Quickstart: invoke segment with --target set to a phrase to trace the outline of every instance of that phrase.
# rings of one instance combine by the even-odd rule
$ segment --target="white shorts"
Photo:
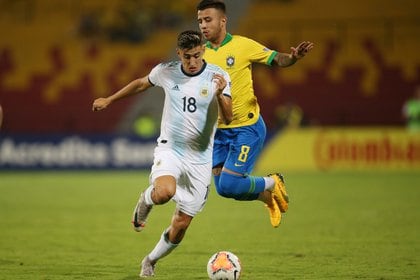
[[[151,171],[150,178],[150,182],[152,185],[156,178],[165,175],[170,175],[175,177],[177,183],[176,192],[172,200],[177,203],[177,208],[186,214],[193,217],[202,210],[207,200],[211,182],[211,161],[204,164],[192,164],[182,158],[171,149],[164,147],[156,147],[154,153],[154,162]]]

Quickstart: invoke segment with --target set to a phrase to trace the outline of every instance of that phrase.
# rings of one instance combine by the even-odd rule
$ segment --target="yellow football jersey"
[[[227,72],[230,76],[232,82],[231,89],[233,108],[233,121],[228,125],[219,121],[218,128],[230,128],[248,125],[251,125],[257,122],[260,113],[260,109],[256,97],[254,93],[252,75],[252,63],[260,63],[270,65],[277,52],[269,49],[254,40],[241,36],[229,34],[229,32],[219,48],[213,49],[209,41],[206,45],[206,50],[203,58],[209,63],[216,64]]]

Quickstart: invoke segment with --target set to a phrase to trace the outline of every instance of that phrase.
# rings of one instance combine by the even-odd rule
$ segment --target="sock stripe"
[[[250,194],[254,193],[256,186],[255,177],[253,176],[249,176],[250,182],[250,187],[248,191],[249,195]]]

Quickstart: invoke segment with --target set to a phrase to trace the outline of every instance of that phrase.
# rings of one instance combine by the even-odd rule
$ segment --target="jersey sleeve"
[[[163,75],[160,75],[162,71],[162,64],[163,63],[159,64],[152,69],[148,76],[149,81],[152,85],[156,86],[160,86],[161,84],[160,77]]]
[[[257,42],[251,39],[247,38],[247,45],[249,49],[250,58],[249,56],[250,62],[271,65],[274,58],[277,53],[277,51],[272,50]]]

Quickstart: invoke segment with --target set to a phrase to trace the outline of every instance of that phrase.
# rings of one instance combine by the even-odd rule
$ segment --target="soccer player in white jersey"
[[[206,202],[211,181],[213,141],[218,118],[228,125],[233,117],[230,92],[230,78],[228,74],[217,66],[206,63],[203,59],[205,48],[201,33],[194,31],[184,31],[178,35],[177,51],[180,61],[158,64],[147,76],[133,81],[110,97],[96,99],[93,104],[93,111],[103,110],[113,102],[122,98],[142,92],[155,85],[163,88],[165,92],[165,101],[163,110],[160,135],[154,154],[154,161],[150,176],[150,186],[142,192],[134,211],[133,218],[134,230],[141,231],[145,226],[147,217],[153,206],[166,203],[171,199],[176,202],[176,209],[170,225],[163,233],[160,239],[152,251],[142,260],[140,277],[146,277],[153,276],[157,261],[171,252],[182,240],[186,231],[195,215],[202,210]]]

